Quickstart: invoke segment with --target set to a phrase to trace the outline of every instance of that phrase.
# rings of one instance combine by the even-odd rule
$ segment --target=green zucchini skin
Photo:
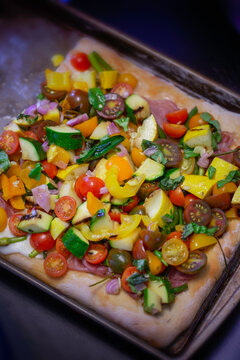
[[[49,145],[54,144],[65,149],[66,150],[74,150],[79,149],[82,147],[83,141],[83,137],[82,133],[78,130],[72,128],[72,132],[68,131],[64,131],[70,127],[64,126],[56,126],[52,127],[46,127],[46,134]]]

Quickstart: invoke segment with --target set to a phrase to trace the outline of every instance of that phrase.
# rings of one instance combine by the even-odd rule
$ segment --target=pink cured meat
[[[16,213],[14,212],[18,212],[11,206],[11,204],[7,202],[3,199],[1,195],[0,196],[0,207],[1,207],[6,210],[8,218],[9,217],[10,217]]]
[[[231,147],[234,143],[234,139],[232,133],[231,133],[227,131],[222,131],[224,132],[221,132],[222,137],[221,141],[218,145],[218,150],[217,148],[216,154],[219,153],[226,152],[231,150]],[[233,160],[233,154],[230,154],[226,155],[220,156],[220,158],[231,163]]]
[[[171,283],[173,287],[178,287],[188,282],[192,279],[193,279],[194,275],[190,275],[182,273],[174,268],[172,268],[169,273],[168,275],[168,279]]]
[[[67,263],[68,261],[68,268],[71,270],[90,273],[101,276],[107,276],[112,272],[110,272],[108,267],[104,265],[96,265],[88,263],[85,259],[83,259],[81,260],[76,257],[72,255],[68,258]]]
[[[147,100],[149,104],[151,113],[153,114],[159,126],[162,127],[164,122],[168,119],[166,119],[166,114],[176,111],[179,109],[176,104],[172,101],[167,99],[157,100],[151,100],[147,99]]]

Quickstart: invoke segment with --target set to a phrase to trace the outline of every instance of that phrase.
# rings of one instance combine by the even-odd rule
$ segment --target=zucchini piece
[[[34,210],[36,211],[32,211],[30,214],[24,215],[22,216],[21,220],[18,225],[18,229],[28,233],[38,233],[47,232],[50,228],[50,227],[53,217],[46,213],[39,210]]]
[[[158,130],[157,123],[154,116],[151,114],[148,118],[144,120],[142,126],[140,126],[138,127],[137,136],[134,140],[134,143],[136,147],[141,148],[142,140],[144,140],[153,141],[157,139],[158,135]]]
[[[68,222],[65,222],[61,220],[57,217],[56,216],[52,222],[51,221],[50,231],[51,235],[55,241],[59,236],[60,236],[62,232],[68,228],[69,224]]]
[[[132,251],[134,244],[138,238],[141,231],[141,228],[137,227],[133,232],[126,236],[121,238],[116,238],[112,240],[110,240],[110,244],[112,248],[120,249],[123,250]]]
[[[176,168],[177,169],[172,169],[169,171],[168,172],[169,178],[173,180],[181,176],[181,174],[180,169]]]
[[[82,259],[87,250],[89,246],[89,242],[82,234],[79,230],[73,227],[71,227],[64,235],[62,238],[63,243],[68,250],[75,256],[80,259]]]
[[[112,123],[109,121],[102,121],[95,129],[92,134],[91,133],[90,139],[94,140],[98,140],[108,135],[107,127]]]
[[[146,288],[143,293],[144,299],[144,311],[153,315],[159,314],[162,311],[161,300],[160,296],[155,292],[150,289],[151,288]]]
[[[114,228],[114,222],[113,222],[108,214],[105,209],[100,209],[96,214],[92,216],[90,223],[90,229],[93,233],[100,234],[107,231],[109,232],[113,232]]]
[[[81,148],[82,146],[83,141],[83,137],[82,133],[78,130],[66,125],[60,125],[58,126],[54,126],[46,127],[46,133],[47,139],[49,144],[54,144],[65,149],[66,150],[75,150]]]
[[[107,160],[104,158],[102,158],[97,164],[95,168],[95,176],[99,178],[105,182],[107,171],[106,166]]]
[[[82,201],[77,195],[74,188],[75,184],[75,181],[73,180],[71,181],[67,181],[63,182],[63,183],[59,191],[59,196],[60,198],[64,196],[70,196],[74,198],[77,204],[77,206],[81,205]]]
[[[46,159],[46,153],[43,151],[42,147],[42,143],[36,140],[29,138],[24,138],[20,137],[19,139],[20,145],[22,152],[22,159],[24,160],[37,161],[41,161]]]
[[[83,175],[87,172],[89,164],[85,164],[77,165],[79,164],[75,164],[67,167],[65,170],[59,169],[57,174],[56,176],[62,181],[66,181],[77,180],[79,176]]]
[[[124,198],[120,199],[114,198],[111,200],[111,204],[117,206],[121,206],[126,205],[129,201],[130,198]]]
[[[86,219],[91,217],[92,216],[89,211],[87,207],[87,201],[86,201],[79,206],[78,207],[74,217],[73,216],[72,223],[73,225],[77,224]]]
[[[167,279],[159,278],[156,277],[156,280],[150,280],[148,285],[149,289],[150,289],[154,292],[161,298],[161,302],[164,303],[170,303],[174,301],[175,297],[174,293],[173,293],[171,284],[170,283]]]
[[[133,123],[137,124],[138,121],[141,121],[145,119],[149,116],[150,116],[150,108],[148,103],[145,99],[140,96],[136,94],[132,94],[127,98],[125,102],[127,114],[130,118]]]
[[[212,134],[211,130],[210,125],[206,124],[207,125],[201,125],[193,128],[187,131],[183,139],[183,142],[188,146],[192,148],[194,148],[197,146],[202,146],[207,148],[208,149],[212,149]]]
[[[149,158],[147,158],[141,165],[135,173],[135,174],[133,175],[138,176],[144,175],[147,182],[148,181],[153,181],[158,178],[162,176],[164,173],[165,166]]]

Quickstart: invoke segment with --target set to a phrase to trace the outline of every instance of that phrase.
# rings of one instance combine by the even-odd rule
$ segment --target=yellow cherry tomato
[[[121,83],[121,82],[129,84],[134,90],[138,83],[138,82],[137,78],[132,74],[128,73],[123,73],[121,74],[120,74],[118,78],[118,82]]]
[[[219,188],[217,188],[217,182],[213,187],[213,195],[217,194],[228,193],[233,193],[237,190],[237,186],[234,182],[230,182],[228,183],[223,186]]]
[[[190,241],[190,250],[192,251],[197,249],[204,248],[206,247],[214,244],[218,242],[217,241],[215,237],[206,235],[207,234],[195,234],[191,236]]]
[[[146,253],[148,263],[151,274],[156,275],[164,271],[165,267],[164,265],[158,257],[151,252],[152,251],[147,250]]]
[[[189,253],[188,250],[187,245],[181,240],[177,238],[172,238],[164,242],[164,243],[162,247],[162,256],[163,258],[168,264],[173,266],[177,266],[185,262],[188,258]]]
[[[139,166],[141,165],[143,161],[147,159],[146,155],[139,149],[135,147],[134,146],[131,152],[131,156],[134,163],[137,167],[141,167]]]
[[[132,177],[134,172],[131,166],[127,160],[122,157],[115,155],[117,156],[112,156],[107,162],[105,166],[108,171],[112,166],[115,166],[117,168],[118,172],[118,180],[121,181],[128,179]]]
[[[201,125],[204,125],[209,124],[201,118],[201,114],[203,113],[198,113],[192,117],[189,122],[189,127],[190,129]],[[210,114],[212,120],[214,120],[214,117]]]
[[[0,232],[4,231],[7,225],[7,218],[8,220],[7,214],[4,208],[0,207]]]

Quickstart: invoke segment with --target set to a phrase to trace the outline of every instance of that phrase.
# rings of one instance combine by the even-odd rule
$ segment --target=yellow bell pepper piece
[[[67,167],[66,169],[62,170],[58,170],[57,176],[59,180],[66,181],[77,180],[78,177],[85,174],[87,172],[89,164],[83,164],[77,165],[79,164],[75,164]]]
[[[10,187],[11,197],[16,196],[20,196],[25,194],[26,193],[24,185],[21,179],[15,175],[14,175],[9,178],[9,183]]]
[[[73,88],[82,90],[88,92],[88,89],[96,87],[96,71],[94,70],[89,70],[91,71],[86,71],[82,72],[78,71],[73,73],[71,76],[71,77],[73,84]]]
[[[47,87],[54,90],[59,90],[70,91],[71,89],[70,72],[66,72],[62,73],[49,70],[51,69],[46,69],[45,73],[46,77]]]
[[[27,166],[21,169],[20,177],[27,189],[31,190],[32,189],[36,187],[46,183],[46,175],[45,177],[42,173],[40,179],[39,181],[38,181],[29,177],[29,173],[32,171],[35,166],[35,165],[28,164]]]
[[[13,208],[20,210],[26,209],[25,208],[25,204],[22,198],[22,196],[15,196],[9,199],[9,200]]]
[[[61,64],[64,59],[63,55],[59,54],[56,54],[52,56],[51,60],[54,66],[57,67]]]
[[[216,171],[213,177],[213,179],[218,180],[216,181],[222,180],[226,178],[230,171],[234,170],[238,170],[238,167],[220,158],[216,157],[212,160],[212,161],[210,165],[216,169]],[[208,176],[208,171],[207,169],[206,176]]]
[[[73,89],[78,89],[83,91],[88,92],[89,88],[88,83],[85,81],[77,81],[73,83]]]
[[[60,113],[58,109],[57,108],[55,109],[50,111],[45,115],[43,116],[44,120],[50,120],[55,122],[58,123],[60,122]]]
[[[203,199],[207,196],[208,196],[217,180],[211,179],[210,180],[207,176],[193,175],[184,175],[185,179],[183,183],[180,185],[182,189],[187,191],[201,199]]]
[[[47,152],[47,161],[50,163],[52,163],[59,167],[59,168],[64,169],[67,167],[67,163],[68,164],[71,157],[71,156],[68,151],[58,146],[54,145],[50,145],[50,147],[48,151]]]
[[[204,248],[206,247],[214,244],[218,242],[214,236],[209,236],[205,234],[193,234],[190,240],[190,250],[192,251],[197,249]]]
[[[156,221],[153,222],[151,218],[150,217],[146,215],[142,215],[141,218],[142,216],[142,221],[145,226],[146,227],[151,231],[157,231],[158,229],[158,225]]]
[[[141,175],[131,179],[123,186],[120,186],[119,182],[118,181],[118,169],[114,166],[112,166],[108,171],[106,176],[105,183],[109,191],[112,196],[120,199],[135,196],[145,179],[145,176]]]
[[[101,233],[103,234],[96,234],[92,232],[87,224],[83,223],[79,224],[74,226],[81,231],[83,235],[87,240],[94,241],[100,241],[103,239],[108,239],[112,236],[116,236],[118,234],[115,232],[106,232],[108,231]]]
[[[95,176],[99,178],[105,182],[106,177],[107,173],[106,165],[107,161],[105,158],[102,158],[97,164],[95,170]]]
[[[233,196],[232,200],[232,204],[240,204],[240,185],[239,185]]]
[[[110,210],[111,204],[105,204],[100,200],[91,193],[93,192],[88,192],[87,195],[87,207],[90,214],[93,215],[97,213],[97,211],[102,210],[100,209],[105,209],[107,213]]]
[[[109,70],[107,71],[103,71],[99,73],[99,77],[101,88],[106,89],[110,89],[115,85],[117,81],[118,73],[116,70]]]
[[[84,137],[89,137],[93,132],[97,126],[98,124],[98,120],[96,115],[88,120],[73,127],[76,128],[74,129],[80,130]]]
[[[121,224],[118,229],[117,227],[118,235],[120,238],[124,237],[131,233],[137,228],[141,221],[141,215],[137,214],[133,215],[121,215]]]
[[[21,172],[21,168],[17,163],[16,165],[12,165],[8,170],[6,174],[9,179],[10,177],[15,175],[16,176],[20,176]]]

